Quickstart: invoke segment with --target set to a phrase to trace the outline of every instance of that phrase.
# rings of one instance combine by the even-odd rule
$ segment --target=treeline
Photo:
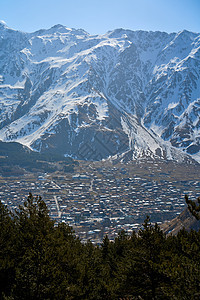
[[[166,237],[157,225],[152,225],[148,217],[144,222],[143,227],[137,234],[133,232],[131,236],[124,231],[120,232],[113,243],[105,236],[101,245],[94,245],[89,241],[84,245],[76,236],[72,228],[62,222],[57,227],[49,217],[47,208],[41,197],[34,197],[30,194],[26,202],[13,214],[5,206],[0,203],[0,298],[9,300],[14,299],[24,300],[49,299],[59,300],[64,299],[105,299],[200,299],[200,232],[193,231],[189,233],[182,229],[177,236],[170,236]]]

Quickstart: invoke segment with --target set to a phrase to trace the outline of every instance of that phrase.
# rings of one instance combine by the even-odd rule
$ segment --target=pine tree
[[[17,265],[16,270],[15,284],[13,288],[13,294],[16,299],[44,299],[48,296],[49,268],[48,253],[49,249],[48,242],[48,236],[53,233],[54,227],[54,222],[49,218],[47,206],[41,198],[42,197],[34,197],[30,193],[26,202],[25,200],[24,205],[19,207],[19,211],[17,211],[14,219],[18,238],[16,245],[16,261]]]
[[[185,195],[185,200],[188,206],[189,211],[191,212],[194,217],[198,220],[200,220],[200,197],[198,197],[196,201],[189,200],[187,195]]]
[[[132,235],[130,242],[132,245],[128,253],[129,253],[121,264],[121,270],[125,270],[121,274],[121,278],[123,278],[121,285],[121,294],[125,297],[140,297],[143,299],[167,299],[167,287],[169,284],[169,279],[162,264],[164,255],[163,251],[165,242],[165,237],[160,229],[157,224],[154,226],[150,223],[150,219],[148,215],[143,224],[143,228],[138,231],[138,236]]]
[[[9,295],[11,290],[12,285],[14,281],[15,275],[15,255],[13,247],[13,244],[15,244],[16,238],[16,234],[11,212],[0,202],[0,299],[3,299],[3,295]]]

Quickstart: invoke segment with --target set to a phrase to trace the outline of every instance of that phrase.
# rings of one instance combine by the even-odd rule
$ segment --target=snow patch
[[[107,116],[108,118],[108,105],[106,101],[103,99],[98,97],[96,98],[95,99],[95,104],[97,111],[98,116],[97,117],[98,120],[104,120]]]
[[[173,103],[169,103],[167,108],[170,109],[174,109],[176,107],[178,107],[176,106],[180,103],[176,103],[172,102]]]

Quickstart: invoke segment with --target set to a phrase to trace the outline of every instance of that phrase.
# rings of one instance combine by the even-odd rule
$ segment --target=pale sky
[[[5,21],[8,27],[27,32],[33,32],[40,29],[47,29],[57,24],[61,24],[67,27],[77,29],[81,28],[92,34],[103,34],[110,30],[121,28],[135,30],[140,30],[173,32],[177,32],[185,29],[191,31],[200,33],[200,0],[33,0],[0,0],[0,20]]]

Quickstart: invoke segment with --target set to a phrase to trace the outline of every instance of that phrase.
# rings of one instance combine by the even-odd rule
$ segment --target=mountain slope
[[[74,161],[70,158],[65,158],[60,155],[52,154],[43,154],[32,151],[28,148],[16,142],[4,142],[0,141],[0,175],[7,176],[16,175],[20,175],[24,174],[25,170],[31,171],[36,172],[34,171],[41,172],[55,172],[56,170],[68,172],[66,171],[73,171],[74,165],[78,163]]]
[[[166,222],[161,225],[161,228],[165,234],[176,235],[177,235],[180,230],[184,228],[188,231],[194,230],[198,231],[200,228],[200,222],[196,220],[189,211],[187,207],[180,215],[170,221]]]
[[[200,67],[199,53],[200,45],[200,35],[186,31],[170,34],[159,32],[149,32],[118,29],[101,36],[91,36],[83,30],[70,29],[61,25],[57,25],[47,30],[41,30],[31,34],[20,32],[10,29],[4,24],[0,24],[0,127],[0,138],[4,141],[16,141],[28,146],[37,151],[58,153],[76,158],[97,160],[116,155],[124,155],[131,151],[131,158],[146,157],[165,159],[185,159],[184,151],[198,160],[200,156],[199,135]]]

